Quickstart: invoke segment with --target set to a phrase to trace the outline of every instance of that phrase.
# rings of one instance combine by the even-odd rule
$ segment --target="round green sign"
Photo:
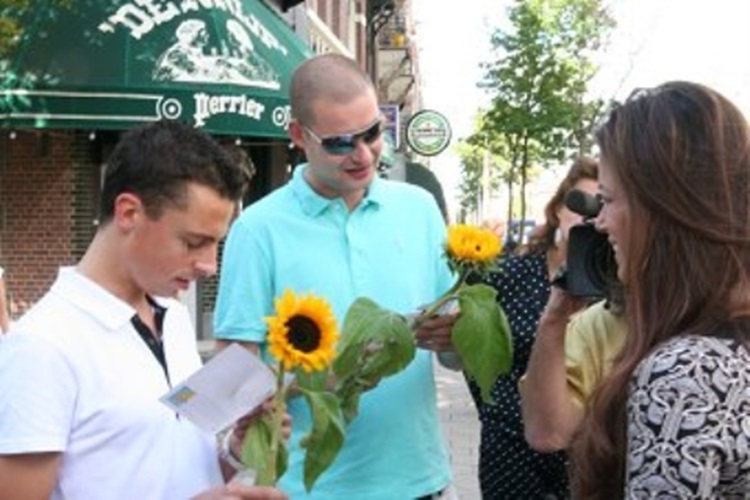
[[[449,145],[451,137],[451,129],[448,120],[441,114],[432,110],[422,110],[411,117],[406,127],[406,141],[409,147],[417,153],[424,156],[433,156],[439,154]]]

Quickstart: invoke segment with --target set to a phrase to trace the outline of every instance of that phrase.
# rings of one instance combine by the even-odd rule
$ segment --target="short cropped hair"
[[[167,206],[184,206],[187,184],[196,183],[212,189],[223,198],[233,201],[240,200],[249,180],[248,172],[221,146],[206,132],[176,121],[162,120],[133,128],[124,133],[106,164],[100,207],[100,224],[104,225],[113,218],[115,200],[121,193],[132,193],[140,198],[147,215],[156,220]]]
[[[293,76],[290,87],[290,100],[292,117],[304,125],[310,126],[315,124],[315,118],[312,108],[314,102],[320,100],[348,103],[367,92],[375,92],[374,86],[369,76],[356,61],[339,54],[328,53],[311,58],[298,67]]]

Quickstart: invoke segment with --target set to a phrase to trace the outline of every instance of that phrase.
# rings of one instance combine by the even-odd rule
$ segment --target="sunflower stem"
[[[429,306],[420,314],[415,319],[412,325],[412,329],[415,330],[419,328],[425,321],[436,314],[440,309],[440,308],[451,300],[457,297],[457,293],[464,284],[471,271],[470,269],[465,269],[460,277],[452,287],[433,303]]]
[[[269,474],[268,476],[272,483],[264,486],[274,486],[278,480],[277,471],[278,456],[281,436],[281,428],[283,420],[285,397],[284,377],[285,373],[283,363],[279,363],[279,367],[277,377],[277,385],[273,400],[273,422],[271,440]]]

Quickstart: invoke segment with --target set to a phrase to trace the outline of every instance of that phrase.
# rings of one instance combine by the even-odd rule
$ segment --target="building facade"
[[[0,112],[0,263],[5,269],[12,315],[17,318],[47,290],[61,265],[72,265],[82,256],[97,227],[98,195],[104,165],[121,131],[138,122],[181,114],[178,119],[190,118],[228,146],[241,148],[254,163],[255,175],[244,203],[251,203],[285,182],[297,158],[286,137],[286,86],[294,66],[313,53],[339,52],[355,59],[374,76],[381,101],[409,114],[413,107],[415,58],[409,39],[408,0],[242,0],[242,11],[231,11],[226,3],[200,2],[205,10],[178,11],[190,2],[164,2],[161,14],[155,15],[126,0],[112,0],[105,12],[65,13],[50,17],[43,45],[27,30],[22,38],[25,68],[11,52],[0,64],[16,72],[1,83]],[[215,278],[200,285],[191,300],[199,330],[205,337],[215,294]],[[196,66],[205,70],[200,74],[173,63],[173,54],[200,54]],[[151,67],[122,76],[122,58],[143,47],[127,65],[130,72],[147,62]],[[85,64],[100,55],[109,57],[93,67]],[[71,34],[71,23],[80,23],[82,35]],[[48,35],[62,29],[58,43]],[[229,68],[220,74],[208,69],[219,66]],[[242,64],[249,60],[257,64],[251,69]],[[62,24],[56,28],[53,17],[62,18]],[[109,101],[96,101],[104,93]]]

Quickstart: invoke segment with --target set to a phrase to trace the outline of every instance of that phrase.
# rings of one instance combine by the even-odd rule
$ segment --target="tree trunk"
[[[523,230],[526,220],[526,188],[528,180],[528,159],[529,155],[528,148],[529,139],[528,134],[525,134],[523,140],[521,175],[521,191],[520,196],[521,203],[520,226],[519,241],[525,243],[523,235]]]

